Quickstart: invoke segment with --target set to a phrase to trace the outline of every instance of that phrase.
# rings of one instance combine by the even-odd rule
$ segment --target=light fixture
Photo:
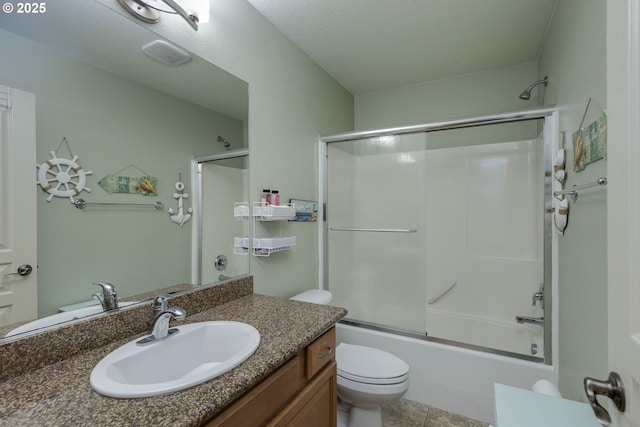
[[[161,18],[161,13],[179,14],[193,29],[197,31],[199,23],[205,23],[209,21],[209,0],[117,0],[122,7],[133,16],[147,23],[157,23]]]

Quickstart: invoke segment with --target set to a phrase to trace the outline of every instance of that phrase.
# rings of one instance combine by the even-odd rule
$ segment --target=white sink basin
[[[260,343],[260,333],[252,326],[244,323],[228,321],[214,321],[190,324],[177,327],[180,332],[171,336],[165,340],[141,346],[136,344],[139,338],[126,344],[109,354],[94,367],[90,377],[90,383],[94,390],[106,396],[122,398],[138,398],[165,394],[188,388],[219,376],[239,365],[254,353]]]
[[[41,318],[25,324],[12,330],[4,336],[8,337],[19,334],[24,334],[21,336],[29,336],[51,328],[65,322],[79,319],[87,316],[105,312],[100,304],[97,304],[73,310],[59,313]],[[131,301],[129,302],[119,302],[119,308],[138,303],[138,301]]]

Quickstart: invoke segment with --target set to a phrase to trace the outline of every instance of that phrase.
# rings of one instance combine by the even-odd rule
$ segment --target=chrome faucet
[[[544,326],[544,317],[538,317],[520,316],[516,316],[516,319],[517,323],[522,324],[533,324],[537,325]]]
[[[168,302],[171,297],[172,296],[164,294],[155,298],[152,304],[154,315],[154,319],[153,324],[148,336],[136,342],[139,345],[146,345],[167,339],[172,335],[180,331],[176,328],[169,328],[169,323],[172,317],[176,320],[183,320],[186,316],[186,311],[179,307],[175,307],[167,308]]]
[[[99,292],[92,295],[93,298],[98,300],[101,304],[104,311],[109,311],[114,310],[119,308],[118,306],[117,295],[115,286],[107,282],[98,281],[92,284],[102,287],[102,293]]]

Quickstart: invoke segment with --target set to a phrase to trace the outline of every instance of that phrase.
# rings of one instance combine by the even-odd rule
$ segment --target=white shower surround
[[[353,146],[349,142],[345,150],[329,146],[329,227],[352,226],[374,229],[411,229],[411,233],[330,231],[329,264],[329,290],[334,294],[334,304],[348,308],[350,318],[428,334],[434,337],[531,356],[532,345],[537,346],[537,357],[544,354],[544,336],[541,326],[515,323],[518,315],[537,317],[544,315],[539,305],[531,306],[531,298],[544,280],[543,253],[544,171],[542,161],[542,140],[529,140],[428,150],[426,133],[393,137],[371,138]]]
[[[553,349],[551,365],[547,365],[484,352],[467,349],[343,324],[337,324],[337,341],[363,345],[367,345],[393,353],[407,362],[410,367],[410,387],[405,398],[450,411],[489,423],[494,423],[494,383],[500,383],[523,388],[531,388],[539,379],[546,379],[558,385],[558,315],[557,232],[552,230],[551,255],[551,287],[553,306],[551,313],[552,329],[551,345]],[[504,120],[528,117],[545,118],[543,142],[553,153],[559,148],[558,137],[558,112],[554,107],[535,111],[522,111],[456,120],[388,130],[381,134],[406,133],[426,129],[466,123]],[[371,131],[320,138],[319,159],[324,159],[326,155],[326,143],[336,141],[356,138],[360,136],[373,136],[381,131]],[[319,288],[323,288],[325,280],[325,264],[324,239],[325,229],[318,227],[319,257]],[[319,205],[325,204],[325,184],[321,174],[327,174],[326,165],[321,161],[319,185]],[[325,224],[322,208],[319,213],[319,224]],[[551,189],[558,190],[558,183],[554,182]]]

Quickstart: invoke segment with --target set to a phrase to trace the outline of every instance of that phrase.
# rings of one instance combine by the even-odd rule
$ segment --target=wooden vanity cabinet
[[[337,419],[337,375],[335,357],[335,327],[331,329],[321,336],[233,404],[206,424],[207,427],[257,427],[261,426],[278,427],[336,427]]]

